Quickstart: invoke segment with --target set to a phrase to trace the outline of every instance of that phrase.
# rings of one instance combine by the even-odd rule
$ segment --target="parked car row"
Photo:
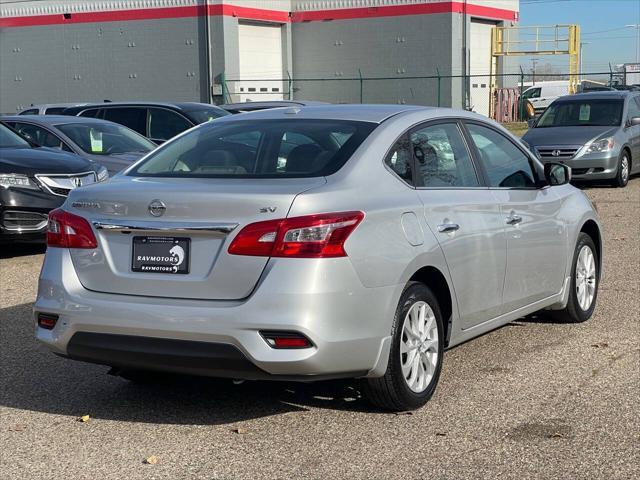
[[[99,182],[122,171],[164,142],[196,125],[232,114],[289,106],[300,107],[321,102],[276,101],[226,105],[222,108],[200,103],[121,102],[49,104],[32,106],[15,115],[0,117],[2,131],[0,157],[0,241],[8,241],[17,239],[43,241],[48,211],[61,205],[71,189],[94,182]]]
[[[197,125],[233,114],[243,114],[269,109],[287,107],[294,113],[303,108],[322,106],[321,102],[295,101],[267,101],[223,105],[219,107],[207,104],[163,102],[114,102],[71,104],[50,104],[31,107],[18,115],[2,117],[5,142],[29,146],[29,151],[40,160],[33,168],[26,161],[21,163],[22,170],[17,168],[11,158],[25,156],[24,148],[3,148],[0,163],[4,177],[1,184],[3,199],[0,203],[0,226],[4,239],[22,234],[21,238],[43,238],[45,216],[50,205],[57,206],[64,197],[57,193],[53,203],[43,204],[37,195],[24,195],[23,190],[42,190],[45,195],[52,195],[52,190],[38,178],[53,178],[62,173],[73,176],[106,167],[106,173],[112,176],[125,169],[162,143]],[[625,186],[632,174],[640,172],[640,93],[632,91],[586,93],[561,97],[550,104],[541,116],[531,122],[531,127],[522,140],[540,160],[560,162],[571,167],[573,181],[593,180],[610,182],[617,186]],[[313,147],[304,144],[297,135],[291,135],[283,141],[277,168],[286,171],[288,154],[294,152],[293,165],[314,154]],[[258,146],[256,136],[237,140],[246,150],[244,156],[250,155]],[[219,159],[217,169],[239,169],[238,165],[229,166]],[[33,182],[15,181],[28,170]],[[66,158],[71,168],[61,172],[58,164]],[[74,179],[65,182],[70,189],[75,187]],[[52,159],[50,169],[44,159],[47,155]],[[90,179],[79,180],[86,185]],[[56,155],[67,151],[67,156]]]

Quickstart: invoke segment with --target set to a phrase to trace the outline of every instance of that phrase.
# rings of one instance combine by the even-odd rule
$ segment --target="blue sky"
[[[578,23],[581,27],[583,42],[588,43],[583,46],[583,72],[608,71],[608,64],[635,62],[637,29],[624,27],[629,24],[640,24],[640,0],[520,0],[520,26]],[[539,58],[539,64],[548,62],[558,66],[564,71],[568,71],[568,56],[544,56]],[[531,66],[531,60],[525,57],[522,63],[524,68]]]

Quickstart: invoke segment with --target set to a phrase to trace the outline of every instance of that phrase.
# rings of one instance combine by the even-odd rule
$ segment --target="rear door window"
[[[149,115],[148,119],[149,125],[149,138],[160,141],[165,141],[192,127],[191,123],[179,114],[166,109],[156,108],[148,108]]]
[[[479,183],[472,160],[457,123],[445,123],[428,126],[414,130],[410,135],[411,145],[415,161],[416,178],[417,186],[426,187],[478,187]]]
[[[102,115],[99,115],[100,109],[92,108],[94,109],[90,109],[82,111],[78,116],[94,118],[102,118]]]
[[[45,110],[45,115],[61,115],[67,107],[50,107]]]
[[[113,107],[104,109],[104,119],[126,126],[139,133],[145,136],[148,136],[146,131],[147,117],[147,109],[140,107]]]
[[[395,143],[385,158],[385,164],[396,174],[407,183],[410,185],[414,185],[412,174],[412,155],[410,145],[409,137],[405,134]]]
[[[259,120],[261,121],[212,122],[191,131],[147,157],[145,161],[133,170],[129,175],[181,177],[190,176],[231,177],[309,177],[329,175],[341,167],[375,127],[374,123],[330,120]],[[341,144],[335,140],[336,135],[346,141]]]

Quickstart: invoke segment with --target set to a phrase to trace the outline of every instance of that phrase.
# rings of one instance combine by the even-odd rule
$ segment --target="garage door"
[[[254,101],[283,99],[283,82],[265,81],[271,79],[283,79],[282,40],[282,25],[275,24],[240,23],[239,28],[240,76],[241,81],[236,86],[236,93],[239,93],[239,101]]]
[[[490,79],[489,75],[490,71],[491,45],[491,30],[495,23],[479,20],[472,19],[470,30],[470,75],[483,75],[479,77],[471,77],[470,82],[470,95],[471,105],[474,111],[489,116],[490,86]]]

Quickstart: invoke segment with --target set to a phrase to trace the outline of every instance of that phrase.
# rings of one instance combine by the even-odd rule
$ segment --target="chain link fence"
[[[328,78],[298,78],[292,77],[276,79],[236,78],[222,78],[222,94],[220,99],[222,103],[269,100],[312,100],[338,104],[351,103],[373,103],[412,104],[463,109],[474,111],[503,122],[524,121],[548,105],[547,98],[570,94],[569,75],[560,73],[528,73],[520,72],[489,75],[440,75],[381,77],[368,77],[361,74],[349,77],[339,76]],[[622,80],[616,71],[582,73],[578,81],[578,91],[606,90],[620,87]]]

